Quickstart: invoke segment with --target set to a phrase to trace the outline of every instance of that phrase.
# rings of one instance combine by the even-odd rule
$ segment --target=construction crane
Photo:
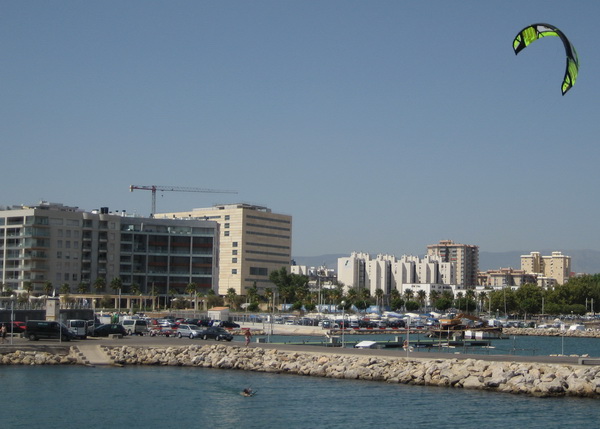
[[[155,216],[156,210],[156,191],[185,192],[190,192],[213,193],[228,193],[237,194],[237,191],[227,190],[220,190],[200,188],[186,187],[165,186],[153,185],[130,185],[130,192],[133,192],[135,190],[146,190],[152,192],[152,206],[151,217]]]

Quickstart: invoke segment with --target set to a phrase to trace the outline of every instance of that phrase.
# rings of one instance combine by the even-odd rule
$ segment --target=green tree
[[[406,310],[409,312],[417,311],[420,307],[420,306],[419,302],[412,300],[408,300],[410,301],[406,301],[405,306]]]
[[[427,295],[426,291],[421,289],[417,292],[418,302],[419,303],[421,308],[424,308],[427,296]]]
[[[77,287],[77,292],[81,294],[83,294],[87,293],[89,288],[87,287],[89,286],[88,283],[82,281],[82,282],[79,283]]]
[[[70,288],[69,284],[65,283],[63,283],[60,288],[59,290],[61,295],[64,295],[69,294],[70,290]]]
[[[46,281],[43,288],[45,295],[48,296],[51,294],[54,288],[51,281]]]
[[[390,306],[391,305],[392,310],[397,311],[401,310],[405,305],[405,301],[401,298],[399,294],[398,295],[398,296],[394,298],[392,298],[391,302]]]
[[[541,288],[535,284],[522,284],[515,292],[515,299],[519,313],[524,315],[536,313],[540,313],[542,306],[543,292]]]
[[[116,277],[111,280],[110,285],[111,289],[113,289],[114,293],[116,294],[121,290],[122,292],[122,286],[123,288],[122,279],[121,281],[120,277]]]
[[[23,288],[27,294],[28,299],[29,298],[34,288],[32,282],[28,281],[27,281],[25,282],[24,283]],[[0,289],[1,291],[1,287]]]
[[[443,296],[438,299],[434,302],[434,307],[440,311],[444,311],[448,309],[452,306],[453,300],[449,298],[442,295]]]
[[[105,291],[106,287],[106,281],[104,277],[100,276],[94,281],[94,288],[98,293],[102,293]]]
[[[226,297],[230,307],[233,311],[237,309],[237,294],[235,288],[228,288],[227,291]]]

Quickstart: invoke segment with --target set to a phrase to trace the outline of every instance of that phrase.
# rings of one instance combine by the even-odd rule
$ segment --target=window
[[[224,226],[224,228],[230,228],[230,224],[229,223],[225,223]]]
[[[232,250],[232,255],[238,255],[238,250]]]
[[[224,236],[227,237],[230,235],[230,233],[229,235],[230,231],[224,231]]]
[[[236,275],[237,273],[237,269],[232,269],[231,272],[231,274]]]
[[[238,258],[232,258],[232,263],[237,263],[238,262]]]
[[[238,247],[238,242],[232,242],[232,247]]]
[[[224,220],[228,221],[229,219],[230,221],[230,215],[225,215],[224,218]]]

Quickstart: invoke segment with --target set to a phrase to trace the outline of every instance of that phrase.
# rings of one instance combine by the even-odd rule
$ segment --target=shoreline
[[[238,370],[373,381],[391,383],[482,390],[542,397],[573,397],[600,398],[600,366],[579,365],[576,357],[536,357],[453,355],[412,352],[408,355],[403,352],[372,349],[346,349],[252,343],[248,348],[240,342],[224,343],[209,340],[199,344],[165,341],[151,341],[141,336],[138,341],[116,340],[104,340],[75,344],[57,344],[47,345],[21,344],[10,346],[0,346],[0,365],[95,365],[130,366],[146,365],[163,366],[179,366]]]

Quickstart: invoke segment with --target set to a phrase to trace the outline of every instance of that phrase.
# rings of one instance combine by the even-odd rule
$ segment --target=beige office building
[[[448,262],[456,264],[456,275],[455,279],[457,284],[466,287],[478,285],[478,271],[479,247],[475,245],[456,244],[451,240],[443,240],[436,244],[427,246],[427,255],[436,257],[441,262]]]
[[[216,205],[209,208],[200,208],[185,212],[155,214],[155,218],[190,218],[216,221],[220,227],[219,276],[219,295],[226,295],[229,289],[233,288],[238,295],[245,295],[247,289],[255,284],[261,295],[265,289],[276,287],[269,280],[270,273],[283,267],[289,268],[291,261],[292,235],[292,216],[273,213],[269,208],[260,206],[245,204]]]
[[[564,255],[559,251],[555,251],[549,256],[543,256],[538,252],[532,252],[528,255],[521,255],[521,270],[526,272],[540,275],[540,277],[544,277],[554,279],[557,284],[564,284],[569,280],[571,273],[571,257]]]
[[[96,280],[102,278],[105,282],[105,292],[112,293],[110,282],[118,277],[121,281],[123,291],[129,290],[135,283],[141,293],[148,294],[153,287],[157,295],[185,294],[186,285],[193,282],[197,284],[201,293],[218,290],[217,262],[218,258],[218,223],[202,220],[153,219],[128,215],[124,212],[110,213],[106,207],[90,212],[56,203],[43,202],[33,206],[14,206],[0,210],[0,280],[6,288],[21,292],[31,285],[34,292],[41,293],[49,283],[57,293],[65,285],[74,293],[84,284],[89,292],[94,292]]]

